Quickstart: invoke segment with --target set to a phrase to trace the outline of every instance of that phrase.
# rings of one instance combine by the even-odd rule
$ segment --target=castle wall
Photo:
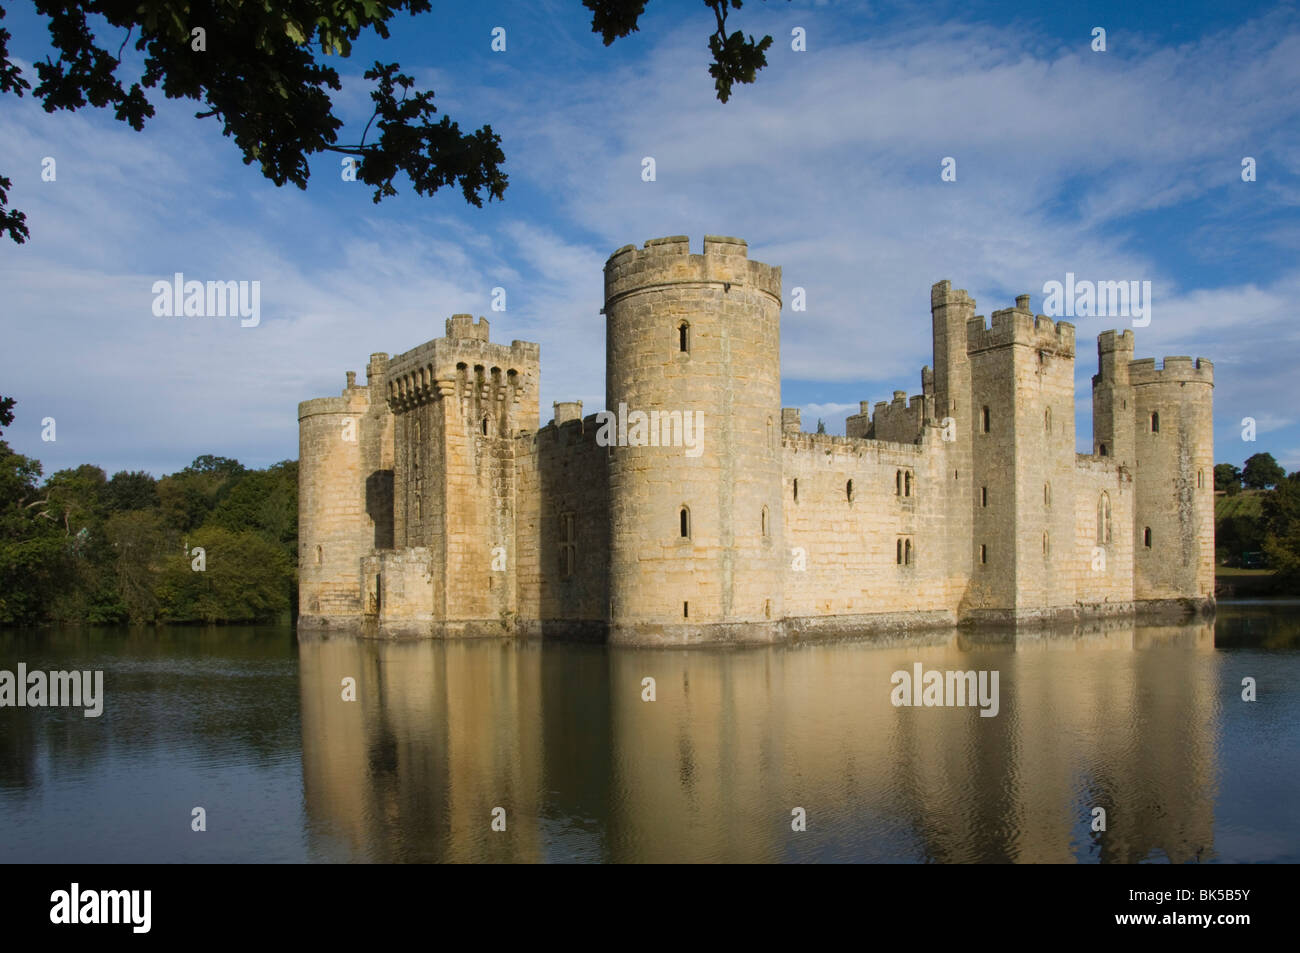
[[[1134,595],[1133,582],[1133,538],[1131,530],[1135,498],[1131,472],[1112,459],[1077,455],[1071,497],[1062,501],[1072,522],[1073,548],[1070,565],[1076,602],[1097,612],[1124,611],[1132,607]]]
[[[869,625],[879,622],[953,622],[966,579],[948,563],[944,521],[946,458],[933,433],[928,444],[903,444],[815,434],[787,435],[783,443],[786,563],[784,578],[784,601],[787,617],[802,619],[800,631]],[[882,618],[895,614],[917,613],[911,620]]]
[[[516,490],[518,506],[516,518],[519,629],[527,635],[601,639],[606,635],[609,612],[609,449],[596,444],[596,416],[549,425],[534,433],[523,433],[515,439]]]

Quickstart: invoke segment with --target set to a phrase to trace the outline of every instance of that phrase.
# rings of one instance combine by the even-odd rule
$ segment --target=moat
[[[909,637],[746,648],[645,649],[495,640],[449,642],[297,641],[292,628],[54,629],[0,632],[0,668],[103,669],[103,716],[85,719],[80,708],[0,708],[0,862],[592,861],[1135,862],[1300,862],[1300,820],[1291,806],[1300,775],[1300,601],[1221,603],[1216,619],[1176,625],[1057,626],[1010,639],[998,629],[943,630]],[[993,718],[972,707],[894,707],[890,673],[924,669],[1000,672],[1000,704]],[[1095,806],[1107,810],[1106,833],[1090,829]],[[195,806],[206,809],[206,832],[190,831]],[[1257,701],[1241,700],[1246,677],[1257,681]],[[806,811],[807,831],[791,830],[794,808]],[[496,807],[505,808],[506,831],[491,830]],[[346,678],[355,679],[356,702],[341,698]],[[655,701],[643,701],[645,678],[655,679]]]

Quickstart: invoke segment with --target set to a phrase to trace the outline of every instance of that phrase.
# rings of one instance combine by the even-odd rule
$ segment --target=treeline
[[[1269,453],[1259,453],[1246,460],[1243,469],[1231,464],[1217,464],[1214,470],[1215,488],[1224,492],[1216,500],[1216,561],[1222,566],[1271,569],[1278,585],[1292,592],[1300,588],[1300,471],[1288,474]]]
[[[296,609],[297,461],[285,461],[262,470],[249,470],[233,459],[205,454],[180,471],[157,479],[145,472],[118,471],[110,479],[100,467],[88,465],[58,471],[43,480],[40,461],[16,453],[0,439],[0,624],[73,623],[249,622],[282,620]],[[0,428],[12,425],[14,399],[0,397]]]

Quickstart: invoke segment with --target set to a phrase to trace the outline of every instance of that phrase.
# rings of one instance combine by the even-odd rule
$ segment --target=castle
[[[556,402],[553,421],[538,431],[539,345],[492,343],[487,321],[459,313],[446,321],[446,335],[398,355],[372,354],[364,385],[350,371],[342,394],[300,404],[300,632],[342,629],[392,637],[541,636],[642,644],[786,640],[818,635],[986,621],[1007,623],[1153,611],[1206,613],[1213,610],[1212,364],[1186,357],[1135,360],[1132,331],[1106,331],[1098,337],[1099,373],[1093,377],[1093,453],[1075,453],[1074,326],[1031,313],[1027,294],[986,321],[967,293],[942,280],[931,289],[934,367],[921,370],[921,393],[861,407],[841,437],[803,432],[798,409],[780,407],[781,269],[750,260],[744,240],[706,235],[702,254],[691,254],[686,236],[621,247],[605,263],[606,413],[583,417],[580,402]]]

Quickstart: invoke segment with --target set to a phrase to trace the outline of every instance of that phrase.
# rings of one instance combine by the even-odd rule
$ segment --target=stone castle
[[[750,260],[744,240],[706,235],[702,254],[691,254],[686,236],[617,249],[605,264],[606,413],[583,417],[580,402],[556,402],[554,420],[538,431],[538,344],[490,342],[487,321],[460,314],[446,321],[446,335],[398,355],[372,354],[364,385],[350,371],[342,394],[300,404],[300,632],[342,629],[392,637],[543,636],[642,644],[758,641],[981,621],[1006,623],[1152,611],[1205,613],[1213,610],[1212,364],[1186,357],[1135,360],[1132,331],[1106,331],[1098,337],[1099,372],[1093,378],[1093,453],[1076,454],[1074,395],[1075,328],[1030,312],[1027,294],[986,321],[966,292],[942,281],[931,288],[934,366],[921,369],[921,393],[861,407],[841,437],[803,432],[798,409],[780,407],[781,269]]]

